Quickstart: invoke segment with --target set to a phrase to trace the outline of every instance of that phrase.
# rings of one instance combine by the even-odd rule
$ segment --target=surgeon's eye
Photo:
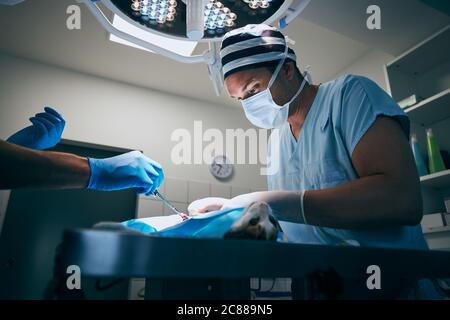
[[[253,88],[248,91],[248,95],[251,96],[256,95],[254,94],[258,93],[258,89],[255,87]]]
[[[246,89],[244,96],[242,98],[238,98],[238,100],[244,100],[249,98],[256,94],[260,91],[260,85],[257,83],[251,85],[253,86],[249,88],[251,89]]]

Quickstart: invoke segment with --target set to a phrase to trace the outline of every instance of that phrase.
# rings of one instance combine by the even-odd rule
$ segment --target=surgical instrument
[[[165,205],[175,213],[179,215],[182,215],[182,212],[181,212],[170,202],[164,197],[160,194],[158,190],[155,190],[154,195],[158,197]]]

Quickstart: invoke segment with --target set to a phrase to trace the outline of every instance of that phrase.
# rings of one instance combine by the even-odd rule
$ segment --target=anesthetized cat
[[[270,206],[262,202],[255,202],[244,208],[212,212],[199,215],[190,216],[186,214],[138,219],[129,220],[121,223],[99,223],[93,227],[99,229],[118,230],[143,233],[169,237],[175,237],[180,236],[184,237],[207,238],[244,239],[279,241],[285,241],[279,222],[274,218]]]
[[[281,230],[277,220],[273,216],[271,208],[268,204],[261,202],[256,202],[248,206],[240,218],[236,221],[225,235],[225,238],[252,239],[263,240],[277,240],[279,233]]]

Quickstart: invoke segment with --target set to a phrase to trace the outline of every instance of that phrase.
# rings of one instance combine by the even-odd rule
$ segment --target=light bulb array
[[[265,9],[269,7],[272,0],[241,0],[246,3],[247,3],[250,8],[253,9],[258,9],[260,8]]]
[[[177,1],[175,0],[131,0],[131,9],[145,20],[150,19],[162,24],[166,22],[170,22],[175,20]],[[215,0],[209,0],[205,7],[204,15],[205,21],[205,30],[213,30],[233,27],[237,18],[237,15],[219,1]],[[267,0],[258,1],[258,6],[262,7],[259,2],[269,1]]]
[[[153,24],[162,24],[173,22],[175,21],[177,12],[177,0],[131,0],[131,7],[134,16],[140,17],[144,21],[148,21]],[[204,29],[209,35],[220,34],[236,26],[237,14],[218,0],[207,0],[204,11]],[[244,3],[247,4],[250,11],[269,8],[274,0],[240,0]]]
[[[131,8],[135,12],[139,13],[144,20],[148,19],[153,20],[161,24],[168,22],[174,21],[176,13],[177,0],[132,0]]]
[[[231,11],[228,7],[224,6],[221,2],[214,0],[210,0],[205,7],[204,15],[205,25],[205,30],[209,30],[222,29],[226,27],[233,27],[235,24],[235,20],[237,19],[237,15]]]

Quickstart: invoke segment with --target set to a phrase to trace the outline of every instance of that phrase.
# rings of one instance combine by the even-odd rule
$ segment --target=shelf
[[[450,188],[450,170],[445,170],[447,171],[444,171],[422,177],[420,178],[422,186],[423,186],[442,189],[443,188]]]
[[[427,99],[422,101],[415,105],[405,110],[409,117],[412,122],[425,126],[429,126],[437,122],[450,118],[450,88]]]
[[[448,52],[450,52],[450,26],[447,26],[436,34],[409,50],[399,57],[387,65],[387,68],[393,68],[406,74],[415,76],[423,74],[437,66],[448,61],[449,57]]]
[[[450,226],[442,226],[444,227],[439,227],[427,229],[424,229],[422,230],[424,234],[432,234],[437,233],[450,232]]]

